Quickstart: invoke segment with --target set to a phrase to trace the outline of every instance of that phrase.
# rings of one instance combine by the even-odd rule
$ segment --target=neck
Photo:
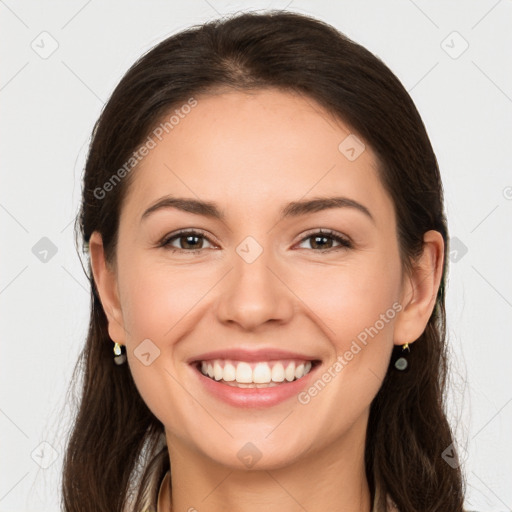
[[[201,453],[192,450],[167,434],[171,465],[172,506],[170,500],[165,505],[164,511],[195,510],[209,512],[223,512],[227,510],[236,510],[240,512],[295,512],[300,509],[310,512],[321,512],[339,510],[346,512],[371,512],[370,494],[364,464],[364,435],[348,436],[315,452],[311,449],[294,462],[283,467],[245,470],[221,465]]]

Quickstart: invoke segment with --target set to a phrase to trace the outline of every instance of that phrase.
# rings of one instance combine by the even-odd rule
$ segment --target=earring
[[[394,364],[395,368],[400,371],[405,371],[408,367],[408,361],[403,355],[397,359]],[[410,352],[409,344],[405,343],[402,347],[402,352],[406,350]]]
[[[127,358],[125,352],[123,352],[124,346],[125,345],[120,345],[119,343],[115,342],[113,350],[114,354],[115,354],[114,359],[115,364],[120,365],[124,364],[126,362]]]

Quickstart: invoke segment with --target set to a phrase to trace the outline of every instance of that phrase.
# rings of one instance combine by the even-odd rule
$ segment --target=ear
[[[424,242],[422,255],[413,263],[411,274],[406,276],[402,289],[401,304],[403,308],[398,315],[395,323],[394,338],[394,343],[398,345],[410,344],[420,337],[424,330],[435,306],[436,299],[442,275],[444,260],[444,241],[442,236],[438,231],[430,230],[424,234],[423,240]]]
[[[123,345],[125,344],[125,334],[124,323],[121,310],[118,291],[116,271],[106,262],[101,234],[95,230],[91,235],[89,242],[89,251],[91,268],[100,299],[108,321],[108,332],[110,337],[113,341]]]

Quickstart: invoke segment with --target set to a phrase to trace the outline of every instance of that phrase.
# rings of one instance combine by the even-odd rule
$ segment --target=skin
[[[197,98],[198,104],[144,159],[135,171],[134,180],[122,208],[115,265],[106,264],[99,232],[90,239],[90,256],[94,276],[107,317],[110,337],[127,348],[128,363],[140,394],[156,417],[164,424],[172,469],[172,510],[186,511],[193,507],[200,512],[235,510],[244,512],[369,511],[371,506],[363,459],[369,408],[385,376],[393,344],[411,343],[421,335],[433,310],[442,272],[443,240],[438,231],[424,233],[425,248],[410,274],[406,274],[399,258],[394,207],[377,174],[377,160],[369,145],[355,161],[349,161],[337,148],[352,130],[308,98],[271,89],[251,92],[223,92]],[[275,347],[311,355],[322,361],[321,375],[348,349],[357,335],[373,324],[396,302],[402,308],[308,404],[300,404],[295,397],[273,407],[243,410],[213,398],[200,384],[186,360],[209,350],[237,347],[252,348]],[[353,208],[333,208],[277,222],[280,210],[287,202],[335,195],[351,198],[367,207],[375,221]],[[141,214],[158,199],[167,194],[216,202],[227,217],[224,222],[171,208],[158,210],[141,222]],[[203,230],[207,236],[191,242],[201,251],[192,254],[185,238],[173,239],[174,252],[156,245],[163,237],[183,228]],[[263,247],[263,253],[249,265],[235,250],[250,235]],[[132,352],[148,337],[161,354],[147,367]],[[313,234],[320,229],[331,229],[353,241],[348,249],[331,239],[316,247]],[[250,441],[263,455],[251,470],[236,455]],[[163,510],[171,510],[170,497]]]

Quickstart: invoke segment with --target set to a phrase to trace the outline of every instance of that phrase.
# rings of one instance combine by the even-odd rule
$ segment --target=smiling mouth
[[[221,359],[203,361],[196,361],[195,366],[198,371],[204,376],[220,383],[234,387],[245,388],[264,388],[282,385],[299,380],[305,376],[315,367],[320,364],[320,360],[310,360],[290,359],[267,361],[252,362]]]

